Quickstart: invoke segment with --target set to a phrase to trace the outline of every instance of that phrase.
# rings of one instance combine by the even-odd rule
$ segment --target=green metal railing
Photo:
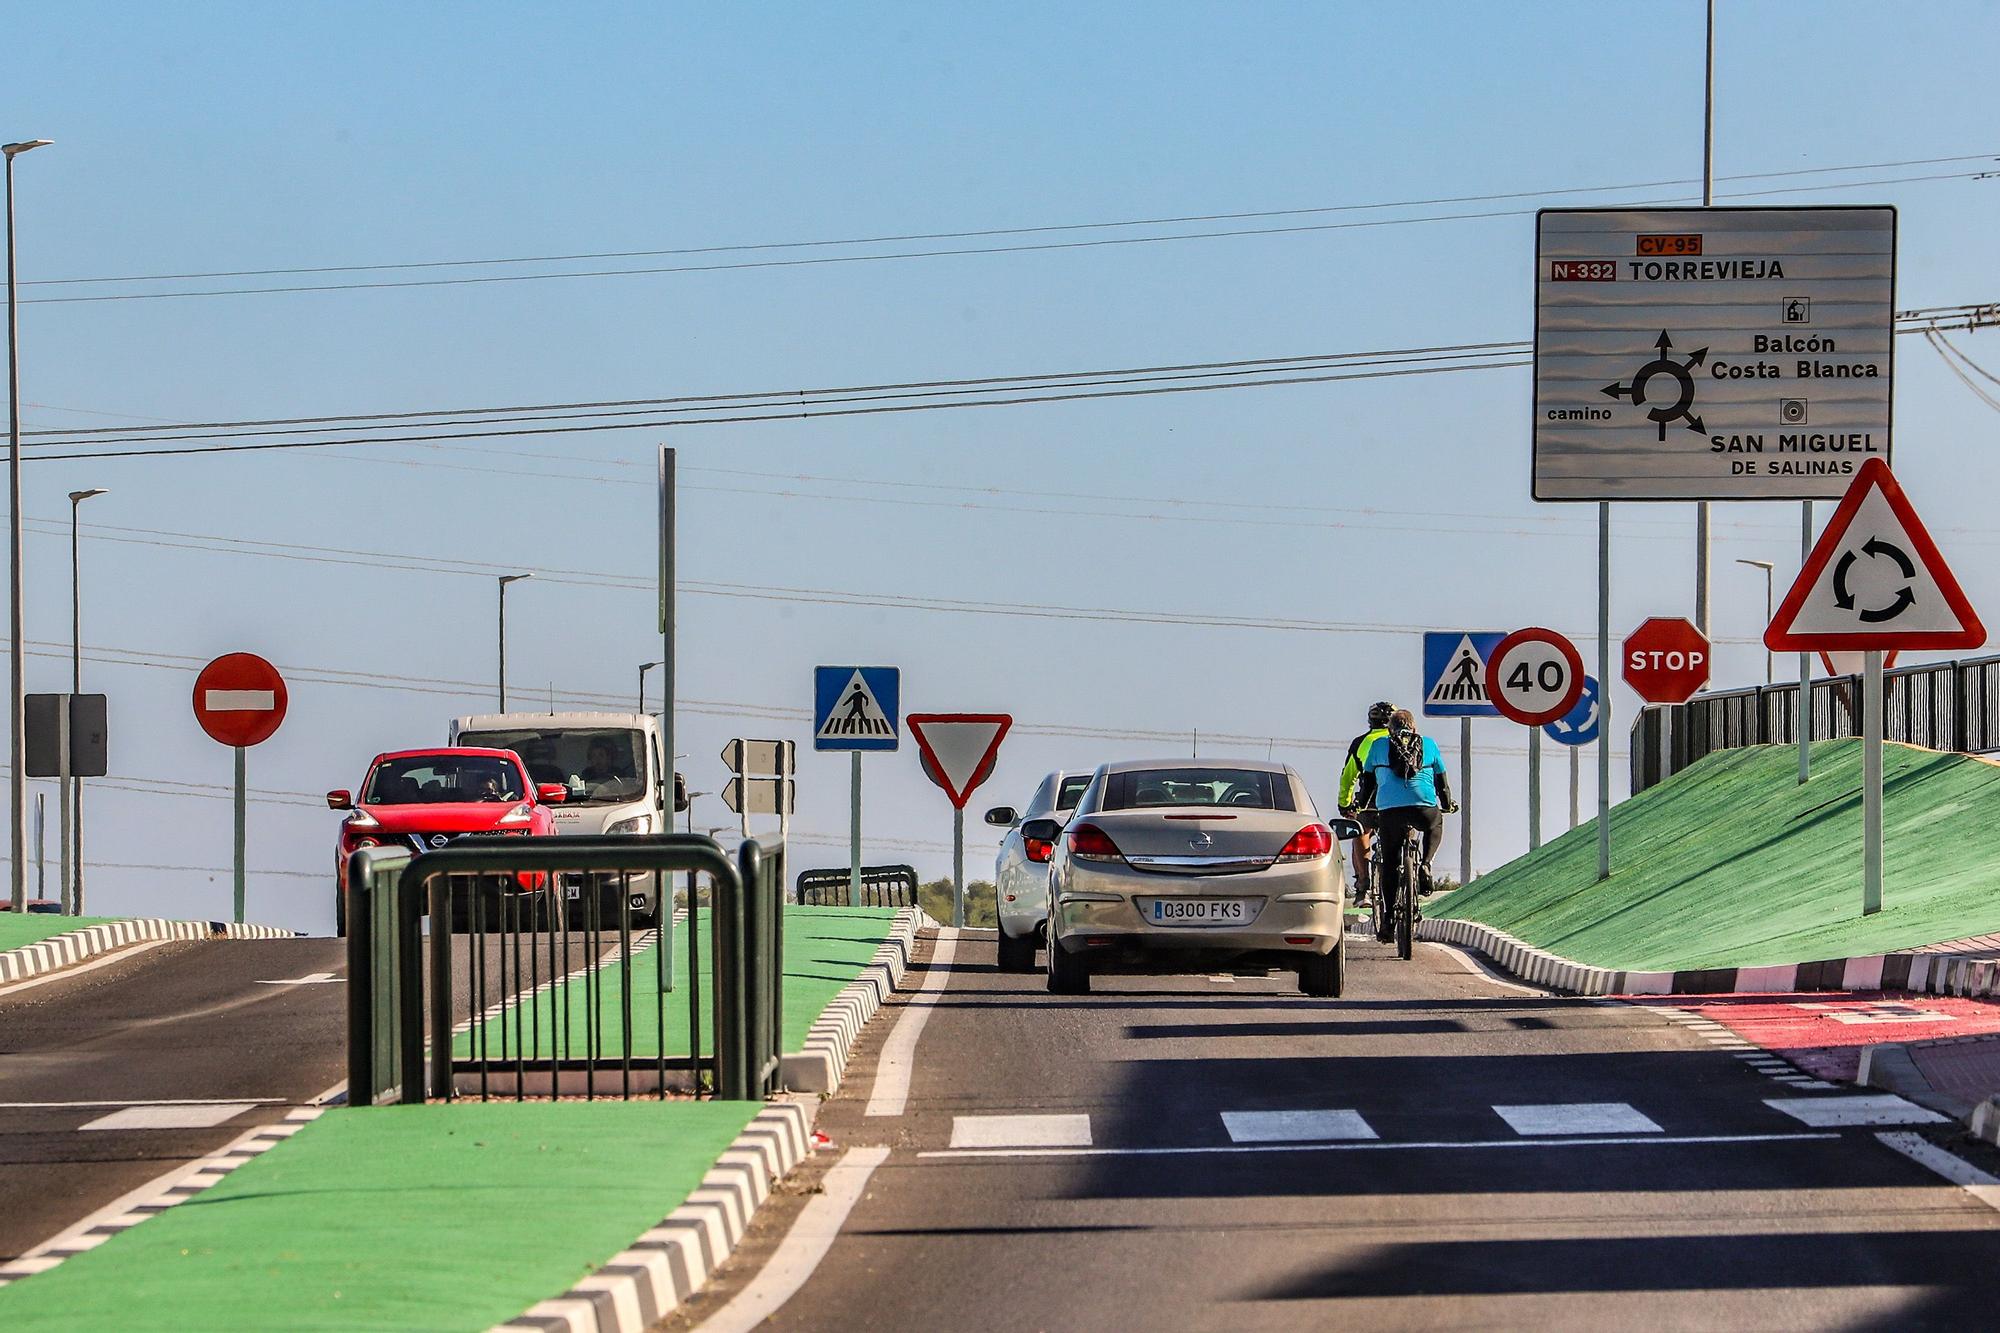
[[[569,1095],[623,1097],[686,1091],[736,1099],[763,1097],[776,1087],[781,958],[783,845],[746,842],[733,859],[708,837],[666,834],[639,837],[469,838],[418,856],[369,849],[350,858],[347,880],[350,972],[350,1100],[354,1105],[434,1099]],[[687,871],[709,878],[713,1042],[704,1042],[701,908],[689,903],[686,966],[676,975],[671,882]],[[686,1046],[672,1050],[668,995],[679,988],[685,1002]],[[633,908],[648,901],[640,877],[659,887],[657,929],[633,921]],[[565,889],[581,885],[580,901],[566,905]]]
[[[906,865],[862,866],[860,881],[861,896],[859,903],[851,902],[850,870],[846,868],[801,871],[796,888],[798,902],[804,905],[843,907],[847,906],[904,907],[917,905],[919,880],[915,868]]]

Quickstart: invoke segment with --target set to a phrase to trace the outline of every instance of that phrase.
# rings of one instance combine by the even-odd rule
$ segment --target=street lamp
[[[72,868],[66,879],[72,912],[80,916],[83,911],[84,863],[83,852],[82,777],[73,775],[65,777],[61,819],[63,843],[63,858]],[[72,508],[72,696],[81,695],[80,604],[80,573],[77,512],[83,501],[108,493],[107,488],[92,488],[68,493]],[[62,770],[67,774],[69,766],[65,755]]]
[[[1773,617],[1772,595],[1774,563],[1770,561],[1738,558],[1737,563],[1763,570],[1765,578],[1766,592],[1765,625],[1769,625]],[[1772,684],[1773,676],[1773,660],[1771,650],[1766,647],[1766,685]]]
[[[23,649],[23,613],[20,408],[14,212],[14,159],[20,154],[52,142],[38,139],[0,145],[5,161],[6,246],[9,382],[10,616],[11,687],[10,692],[10,792],[11,902],[16,913],[26,911],[25,762]]]
[[[532,572],[498,576],[498,712],[506,712],[506,631],[505,616],[506,592],[509,584],[533,578]]]
[[[664,665],[664,661],[654,661],[640,664],[639,669],[638,712],[644,714],[644,700],[646,676],[647,672],[653,669]]]

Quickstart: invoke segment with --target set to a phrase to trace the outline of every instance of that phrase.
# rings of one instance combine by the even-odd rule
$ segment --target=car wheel
[[[1339,998],[1344,988],[1345,958],[1346,941],[1344,932],[1334,949],[1326,955],[1314,955],[1305,960],[1298,969],[1299,986],[1304,995],[1323,998]]]
[[[1010,936],[1000,927],[997,940],[997,962],[1000,971],[1010,973],[1032,973],[1035,969],[1036,940],[1033,933],[1017,938]]]
[[[1070,954],[1062,948],[1052,935],[1048,947],[1047,985],[1050,993],[1062,995],[1082,995],[1090,992],[1090,973],[1088,965],[1082,957]]]

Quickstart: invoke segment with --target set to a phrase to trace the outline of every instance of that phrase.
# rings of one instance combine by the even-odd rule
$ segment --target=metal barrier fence
[[[746,841],[733,859],[706,836],[669,835],[469,839],[417,856],[368,848],[350,858],[347,878],[350,979],[349,1099],[355,1105],[434,1099],[578,1095],[589,1098],[700,1092],[733,1099],[757,1099],[775,1088],[780,1037],[783,846]],[[712,1054],[704,1054],[701,910],[685,914],[686,964],[677,975],[670,879],[675,872],[705,873],[712,884],[709,935]],[[634,900],[648,881],[663,891],[656,929],[634,924]],[[668,997],[678,988],[685,994],[686,1048],[673,1050]]]
[[[802,871],[798,876],[796,897],[799,904],[815,906],[840,906],[907,907],[917,905],[919,881],[915,869],[907,865],[864,866],[861,871],[861,900],[858,904],[850,901],[850,868]]]
[[[1644,709],[1632,723],[1631,776],[1634,793],[1661,782],[1714,751],[1757,744],[1797,742],[1797,682],[1700,694],[1686,704]],[[2000,750],[2000,656],[1902,667],[1884,673],[1884,738],[1940,750],[1980,754]],[[1857,675],[1811,681],[1811,740],[1859,736],[1861,681]]]

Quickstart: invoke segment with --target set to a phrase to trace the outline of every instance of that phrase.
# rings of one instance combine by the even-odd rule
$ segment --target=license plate
[[[1156,925],[1216,926],[1246,924],[1254,917],[1251,901],[1243,899],[1154,898],[1147,906],[1147,920]]]

